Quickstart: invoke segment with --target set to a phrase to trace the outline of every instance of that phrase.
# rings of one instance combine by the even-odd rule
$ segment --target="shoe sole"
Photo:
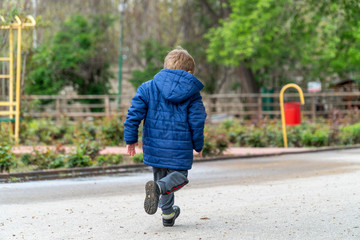
[[[146,183],[145,187],[145,191],[146,195],[145,197],[144,206],[145,212],[151,215],[155,213],[157,213],[156,212],[158,208],[159,196],[157,192],[157,187],[155,182],[154,181],[150,181]]]

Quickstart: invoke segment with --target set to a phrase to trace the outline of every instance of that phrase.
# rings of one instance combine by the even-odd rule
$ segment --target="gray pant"
[[[187,178],[188,174],[188,170],[177,170],[153,167],[154,181],[160,185],[161,191],[161,195],[158,206],[162,209],[162,214],[169,214],[173,212],[172,208],[174,204],[174,192],[180,189],[184,186],[189,182]]]

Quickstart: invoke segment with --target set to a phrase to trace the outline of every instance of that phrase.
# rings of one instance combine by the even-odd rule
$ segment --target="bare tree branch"
[[[231,12],[230,4],[228,0],[220,0],[221,10],[221,16],[222,18],[226,18],[229,17],[229,16]],[[225,8],[222,6],[226,6]]]
[[[218,21],[220,18],[216,13],[211,7],[208,1],[206,0],[199,0],[201,3],[206,9],[211,16]]]

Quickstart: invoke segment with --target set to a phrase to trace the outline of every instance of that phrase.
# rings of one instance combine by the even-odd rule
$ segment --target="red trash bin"
[[[288,102],[290,103],[285,103],[284,105],[285,121],[286,125],[297,125],[301,123],[300,103],[301,102]]]

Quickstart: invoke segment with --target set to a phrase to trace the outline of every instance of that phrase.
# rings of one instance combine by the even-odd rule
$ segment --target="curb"
[[[322,147],[310,149],[296,151],[292,151],[286,152],[287,151],[281,152],[281,151],[274,153],[255,154],[241,155],[221,156],[209,157],[205,157],[201,159],[199,158],[194,158],[194,162],[206,162],[223,160],[240,159],[254,158],[263,157],[277,156],[284,155],[294,154],[309,153],[313,153],[327,151],[333,151],[342,150],[355,149],[360,148],[360,145],[353,145],[349,146],[331,147]]]
[[[110,166],[103,167],[99,166],[93,167],[87,167],[64,169],[59,169],[41,170],[29,172],[15,173],[0,173],[0,183],[33,181],[46,180],[64,179],[69,178],[84,177],[104,175],[121,174],[126,174],[138,172],[145,172],[150,171],[150,167],[142,163],[136,164],[129,164]]]
[[[124,174],[134,173],[139,172],[150,172],[152,168],[142,163],[137,164],[130,164],[120,165],[101,167],[88,167],[65,169],[56,169],[36,171],[19,173],[0,173],[0,183],[19,182],[29,181],[50,180],[71,178],[95,176],[103,175]],[[243,159],[277,156],[283,155],[307,153],[313,153],[327,151],[334,151],[360,148],[360,145],[353,145],[351,146],[329,147],[325,147],[310,149],[296,151],[282,152],[281,151],[273,153],[255,154],[241,155],[221,156],[198,158],[194,158],[194,162],[207,162],[224,160]]]

